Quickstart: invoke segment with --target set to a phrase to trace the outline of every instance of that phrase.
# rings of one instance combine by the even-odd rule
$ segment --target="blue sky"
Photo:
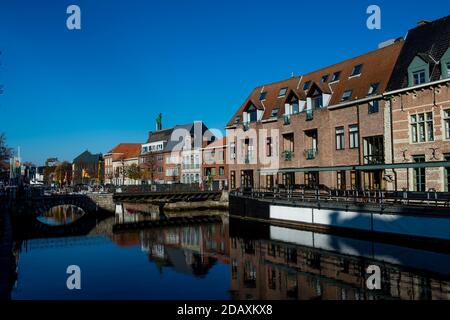
[[[0,97],[0,132],[6,132],[9,146],[20,146],[23,159],[42,164],[46,158],[54,156],[70,161],[82,151],[106,152],[119,142],[145,142],[149,130],[154,130],[157,113],[163,112],[163,127],[202,120],[211,128],[222,128],[255,86],[308,72],[374,49],[379,42],[404,35],[421,19],[432,20],[450,14],[450,4],[440,0],[416,1],[342,1],[225,0],[94,0],[0,0],[0,79],[5,91]],[[371,3],[381,7],[382,30],[366,29],[366,9]],[[81,7],[81,30],[70,31],[66,27],[66,9],[71,3]]]

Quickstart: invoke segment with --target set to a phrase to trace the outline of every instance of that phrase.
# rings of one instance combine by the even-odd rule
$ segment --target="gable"
[[[429,82],[430,78],[429,73],[429,64],[423,59],[419,56],[415,56],[411,63],[409,65],[407,70],[408,74],[408,82],[409,86],[413,86],[413,74],[416,72],[423,70],[425,71],[425,82]]]
[[[446,51],[443,55],[440,61],[441,69],[441,79],[447,78],[450,77],[449,72],[449,66],[448,66],[450,63],[450,46],[449,46]]]

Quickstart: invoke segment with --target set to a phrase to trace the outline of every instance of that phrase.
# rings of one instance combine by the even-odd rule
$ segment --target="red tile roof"
[[[141,144],[137,143],[122,143],[120,144],[119,144],[110,151],[108,152],[110,153],[119,155],[119,159],[123,159],[134,158],[139,156],[141,152]]]
[[[264,110],[262,120],[270,119],[273,108],[279,108],[278,118],[284,114],[284,107],[287,99],[294,93],[301,100],[305,100],[308,92],[314,84],[324,93],[331,94],[329,106],[337,105],[341,102],[342,94],[347,90],[352,90],[350,101],[367,97],[370,84],[379,82],[378,92],[381,93],[385,91],[387,84],[404,42],[402,39],[390,45],[321,69],[301,76],[295,77],[277,82],[256,87],[227,124],[227,126],[232,126],[237,116],[241,115],[240,123],[242,123],[242,113],[250,102],[259,109]],[[351,77],[352,70],[357,64],[363,64],[360,76]],[[339,81],[331,82],[333,73],[341,71]],[[285,87],[288,88],[286,95],[280,97],[278,96],[280,89]],[[306,92],[302,89],[307,80],[312,82]],[[261,101],[259,100],[261,92],[267,92],[265,100]],[[322,84],[321,80],[324,75],[328,75],[328,80]]]

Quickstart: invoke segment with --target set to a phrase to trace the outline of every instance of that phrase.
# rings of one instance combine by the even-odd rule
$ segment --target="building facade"
[[[420,22],[417,27],[409,31],[406,39],[400,38],[381,43],[378,49],[362,55],[304,75],[257,87],[253,91],[226,125],[229,142],[229,184],[231,189],[287,187],[414,191],[448,191],[450,187],[450,107],[449,85],[450,67],[450,16],[431,22]]]
[[[207,188],[224,189],[228,189],[228,164],[226,160],[227,158],[227,138],[222,138],[210,144],[206,147],[202,149],[202,162],[201,169],[203,177],[203,182]]]
[[[98,184],[102,184],[104,181],[104,165],[103,158],[102,154],[93,154],[87,150],[86,150],[74,159],[72,163],[73,185],[87,184],[91,185]]]
[[[141,184],[141,169],[140,165],[141,143],[121,143],[116,146],[104,156],[105,183],[117,185],[136,185]]]
[[[172,128],[158,130],[154,132],[150,132],[148,142],[142,146],[141,155],[141,165],[147,173],[146,183],[161,183],[168,184],[183,183],[188,184],[199,183],[202,181],[201,174],[201,148],[212,142],[212,135],[202,121],[194,121],[193,123],[182,125],[177,125]]]
[[[166,152],[165,152],[167,144],[170,140],[173,131],[173,127],[168,129],[155,130],[154,132],[150,131],[148,139],[146,143],[142,145],[140,160],[141,166],[143,170],[143,180],[146,184],[159,183],[165,183],[166,178],[165,174],[166,170]]]
[[[392,189],[424,192],[432,190],[448,192],[450,188],[450,163],[436,166],[437,162],[450,161],[450,16],[431,22],[422,22],[415,28],[409,31],[402,50],[392,76],[388,91],[385,96],[389,106],[389,125],[392,129],[390,137],[386,141],[385,149],[391,151],[386,162],[396,164],[418,164],[423,163],[425,167],[415,167],[387,170],[387,174],[391,175],[396,184],[391,185]]]
[[[403,44],[403,39],[393,40],[377,50],[365,54],[304,75],[257,87],[242,105],[227,125],[227,134],[229,141],[229,184],[231,189],[243,187],[271,188],[275,187],[298,186],[314,188],[323,186],[342,189],[358,188],[377,189],[385,187],[384,170],[357,170],[352,167],[384,163],[384,108],[385,102],[382,95],[388,85],[391,74]]]

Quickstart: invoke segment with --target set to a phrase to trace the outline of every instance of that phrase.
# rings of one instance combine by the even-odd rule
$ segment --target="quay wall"
[[[301,203],[295,204],[256,199],[238,196],[230,196],[230,215],[259,220],[282,222],[301,225],[335,228],[346,230],[352,230],[399,235],[414,237],[424,237],[428,238],[450,240],[450,215],[438,214],[432,210],[424,208],[417,209],[416,212],[408,212],[407,208],[397,208],[390,211],[373,211],[371,206],[337,206],[333,209],[330,203],[325,207],[318,203],[308,205]]]
[[[105,210],[105,211],[114,212],[115,210],[115,205],[113,199],[113,194],[111,193],[104,194],[102,193],[88,193],[87,196],[98,205],[99,208]]]

